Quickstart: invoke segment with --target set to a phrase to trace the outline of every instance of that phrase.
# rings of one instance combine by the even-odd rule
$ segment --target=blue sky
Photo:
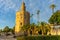
[[[37,10],[40,10],[40,22],[43,21],[48,22],[48,20],[52,14],[52,11],[49,6],[54,3],[56,6],[55,11],[58,10],[60,10],[60,0],[24,0],[26,6],[26,10],[30,12],[31,15],[33,13],[34,14],[33,18],[33,22],[35,22],[36,24],[37,20],[37,14],[36,16]],[[18,11],[19,10],[21,6],[22,0],[0,0],[0,28],[4,28],[6,26],[13,27],[15,24],[15,19],[16,15],[15,17],[16,11]],[[32,23],[32,18],[31,21]]]

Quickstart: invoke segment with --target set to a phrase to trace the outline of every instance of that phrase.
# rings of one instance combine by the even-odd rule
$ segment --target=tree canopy
[[[10,30],[8,26],[7,26],[2,30],[5,32],[9,32]]]
[[[51,10],[52,8],[52,13],[54,13],[54,10],[56,6],[57,5],[53,4],[51,5],[50,6]]]
[[[50,17],[49,22],[49,23],[53,24],[60,25],[60,10],[58,10]]]

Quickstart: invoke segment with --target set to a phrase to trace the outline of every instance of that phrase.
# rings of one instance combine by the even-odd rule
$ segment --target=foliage
[[[40,32],[42,32],[42,35],[47,35],[47,32],[49,32],[51,28],[50,29],[50,25],[45,22],[41,22],[40,28]]]
[[[55,4],[52,4],[50,7],[53,9],[56,7]]]
[[[5,32],[9,32],[10,30],[11,29],[7,26],[2,30]]]
[[[28,25],[24,25],[21,29],[21,30],[26,31],[28,31],[30,26]]]
[[[32,31],[32,35],[35,35],[36,29],[36,24],[34,23],[33,22],[30,26],[30,31]]]
[[[29,25],[24,25],[22,28],[23,31],[31,35],[37,35],[41,33],[43,35],[47,35],[47,32],[51,31],[50,30],[50,25],[44,22],[41,22],[41,24],[37,25],[33,23]]]
[[[39,18],[40,10],[37,10],[37,16],[38,22],[36,23],[39,23]]]
[[[15,31],[15,26],[12,28],[8,28],[10,29],[9,32],[13,33],[11,34],[16,34],[14,33]]]
[[[24,32],[24,35],[27,36],[30,29],[30,25],[26,24],[28,25],[24,25],[21,29],[22,32]]]
[[[12,29],[12,33],[14,34],[15,30],[15,25]]]
[[[60,36],[54,35],[56,36],[51,35],[53,36],[29,36],[21,37],[17,37],[17,40],[60,40]]]
[[[2,29],[0,29],[0,34],[2,31]]]
[[[22,30],[26,32],[27,34],[27,31],[30,35],[34,35],[35,33],[36,25],[33,23],[29,25],[24,25],[22,28]]]
[[[55,4],[53,4],[49,7],[52,9],[52,13],[54,13],[54,8],[56,7]]]
[[[54,24],[60,25],[60,10],[56,11],[51,17],[50,16],[49,23]]]

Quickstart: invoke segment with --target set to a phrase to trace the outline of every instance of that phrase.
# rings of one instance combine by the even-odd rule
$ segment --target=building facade
[[[47,35],[60,35],[60,25],[52,25],[50,24],[51,29],[50,32],[47,33]]]
[[[51,35],[60,35],[60,25],[55,26],[51,27],[51,32],[50,30]]]
[[[22,2],[21,9],[16,12],[16,20],[15,29],[15,33],[19,33],[21,31],[21,27],[23,27],[25,25],[30,24],[30,13],[26,11],[26,7],[24,2]]]

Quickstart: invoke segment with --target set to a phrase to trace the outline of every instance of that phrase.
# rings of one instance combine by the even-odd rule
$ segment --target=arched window
[[[22,22],[19,24],[22,25]]]

